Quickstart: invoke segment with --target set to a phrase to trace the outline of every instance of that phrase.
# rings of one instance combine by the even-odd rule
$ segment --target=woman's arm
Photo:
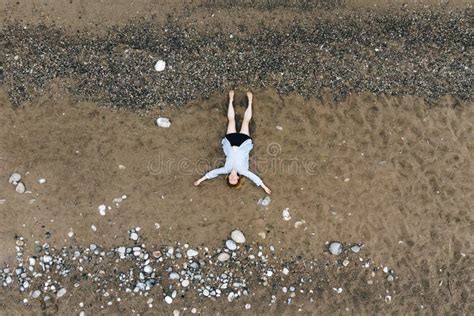
[[[199,186],[203,181],[214,178],[221,174],[225,174],[230,172],[225,166],[223,167],[212,170],[208,172],[202,177],[194,182],[195,187],[196,186]]]
[[[253,181],[256,185],[262,187],[267,194],[271,194],[271,190],[264,184],[260,177],[257,176],[257,175],[250,171],[245,171],[247,172],[243,172],[242,175],[248,178]]]

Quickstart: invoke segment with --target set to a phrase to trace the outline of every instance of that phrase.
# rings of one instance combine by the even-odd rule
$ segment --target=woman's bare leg
[[[229,101],[227,115],[228,121],[227,130],[226,134],[232,133],[236,133],[235,113],[234,109],[233,104],[234,91],[232,90],[230,91],[229,92]]]
[[[247,92],[248,102],[248,106],[244,114],[244,116],[241,129],[240,132],[249,136],[249,124],[252,118],[252,102],[253,96],[251,92]]]

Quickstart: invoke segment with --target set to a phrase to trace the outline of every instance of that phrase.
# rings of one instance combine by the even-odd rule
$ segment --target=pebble
[[[164,117],[159,117],[156,121],[156,122],[159,127],[165,128],[169,128],[171,125],[171,123],[169,119]]]
[[[194,257],[198,255],[198,251],[197,251],[193,249],[188,249],[186,253],[187,257],[190,258]]]
[[[224,262],[230,259],[230,255],[228,253],[224,252],[223,252],[219,254],[217,258],[220,262]]]
[[[165,298],[165,302],[168,304],[170,304],[174,301],[173,300],[170,296],[166,296]]]
[[[245,306],[246,311],[247,310],[251,309],[251,304],[247,303]]]
[[[149,265],[146,265],[143,269],[144,272],[148,274],[151,274],[153,272],[153,268]]]
[[[61,288],[57,293],[57,298],[59,298],[65,295],[67,291],[65,288]]]
[[[180,278],[179,274],[175,272],[171,272],[169,275],[169,279],[172,280],[178,280]]]
[[[350,261],[346,259],[345,259],[342,264],[343,264],[344,267],[347,267],[349,265]]]
[[[188,287],[190,283],[191,282],[187,279],[186,279],[182,281],[181,284],[183,287]]]
[[[91,226],[91,230],[95,232],[97,231],[97,230],[96,226],[92,224]]]
[[[9,179],[9,183],[12,184],[16,185],[22,178],[20,174],[18,173],[13,173],[10,177]]]
[[[46,183],[46,179],[42,178],[41,177],[38,181],[39,184],[43,184]]]
[[[197,313],[197,309],[196,308],[192,308],[191,311],[192,314],[196,314]]]
[[[41,295],[41,291],[37,290],[33,291],[31,295],[33,298],[37,298]]]
[[[341,243],[335,241],[330,243],[328,249],[331,254],[336,256],[341,254],[343,250],[343,247]]]
[[[259,232],[258,235],[260,237],[263,239],[267,238],[266,237],[266,233],[262,231],[263,232]]]
[[[245,243],[246,240],[244,234],[239,230],[234,230],[233,232],[232,230],[231,236],[232,240],[236,242],[237,243]]]
[[[15,191],[16,189],[16,192],[21,194],[25,192],[26,190],[25,185],[21,182],[19,182],[16,186]]]
[[[277,125],[276,128],[277,129],[281,131],[282,129],[283,131],[283,127]]]
[[[237,246],[235,242],[232,240],[227,240],[225,243],[226,247],[230,250],[232,251],[236,250]]]
[[[288,275],[289,273],[289,269],[285,267],[286,268],[283,268],[282,272],[284,275]]]
[[[106,214],[107,206],[103,204],[99,206],[98,209],[99,213],[101,216],[105,216]]]
[[[268,206],[271,202],[271,198],[268,196],[264,196],[266,197],[261,197],[257,202],[258,205],[264,206]]]
[[[292,219],[291,218],[289,211],[289,208],[285,208],[282,212],[282,217],[284,221],[288,221]]]
[[[173,316],[179,316],[180,315],[180,311],[175,309],[174,311],[173,309]]]
[[[129,234],[129,238],[134,241],[137,241],[139,237],[137,233],[136,232],[132,232]]]
[[[154,69],[159,72],[164,71],[166,67],[166,62],[162,60],[158,60],[155,64]]]
[[[386,280],[390,282],[394,281],[394,276],[390,274],[389,274],[386,279],[388,279]]]
[[[359,253],[361,249],[361,247],[359,245],[355,244],[356,245],[352,245],[351,248],[350,248],[353,253]]]

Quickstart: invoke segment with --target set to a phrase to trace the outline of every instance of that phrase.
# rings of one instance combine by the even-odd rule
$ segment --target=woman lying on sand
[[[227,178],[229,186],[238,188],[242,185],[244,176],[252,180],[258,186],[262,187],[267,194],[271,194],[271,190],[266,186],[260,178],[249,170],[249,154],[253,147],[252,139],[249,135],[249,124],[252,117],[252,100],[253,96],[251,92],[247,92],[248,102],[248,106],[245,112],[240,132],[236,133],[235,113],[233,104],[234,90],[229,91],[229,102],[227,116],[228,120],[227,131],[225,136],[222,141],[223,148],[226,158],[225,166],[210,171],[201,178],[193,183],[196,187],[205,180],[214,178],[221,174],[229,174]]]

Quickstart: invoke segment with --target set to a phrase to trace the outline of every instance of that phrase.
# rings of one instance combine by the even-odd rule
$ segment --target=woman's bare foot
[[[253,98],[253,96],[252,92],[248,91],[247,94],[247,95],[249,102],[251,102]]]
[[[232,100],[233,100],[235,92],[234,94],[234,90],[230,90],[229,93],[229,99]]]

